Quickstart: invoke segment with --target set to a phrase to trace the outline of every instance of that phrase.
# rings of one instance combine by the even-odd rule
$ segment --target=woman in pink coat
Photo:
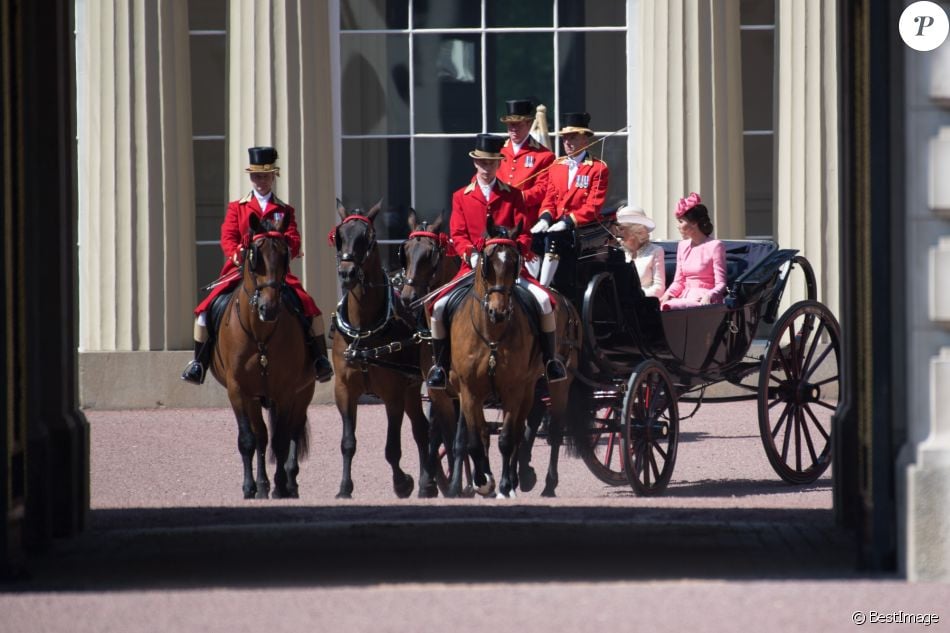
[[[721,241],[709,238],[713,230],[708,211],[697,193],[690,193],[689,197],[680,199],[675,214],[677,218],[679,231],[684,239],[678,244],[676,272],[673,282],[660,298],[661,308],[665,310],[686,308],[723,303],[726,287],[726,268],[725,247]]]

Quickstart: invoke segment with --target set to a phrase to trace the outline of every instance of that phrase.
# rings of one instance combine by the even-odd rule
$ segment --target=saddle
[[[217,338],[217,334],[223,321],[227,308],[234,293],[240,290],[239,286],[233,290],[219,295],[212,303],[207,313],[209,338],[212,342]],[[282,301],[289,311],[298,318],[306,336],[309,332],[310,326],[309,319],[304,315],[302,302],[296,293],[288,286],[283,286],[282,291]]]
[[[529,318],[532,335],[536,337],[540,335],[540,308],[529,290],[515,283],[513,290],[513,297]],[[451,323],[455,313],[469,293],[473,291],[474,277],[470,277],[456,285],[449,293],[445,307],[445,323]]]

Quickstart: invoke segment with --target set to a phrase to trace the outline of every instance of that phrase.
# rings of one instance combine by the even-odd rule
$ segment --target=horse
[[[410,232],[407,238],[399,247],[398,257],[402,270],[403,285],[400,290],[400,297],[406,309],[413,309],[434,288],[440,287],[454,278],[460,267],[461,259],[451,247],[447,235],[439,232],[443,220],[441,215],[434,222],[418,221],[416,211],[410,210],[408,221]],[[438,476],[439,448],[444,442],[449,463],[453,461],[452,440],[458,415],[452,396],[441,390],[434,390],[428,393],[430,404],[429,447],[427,465],[428,476],[441,482]],[[424,339],[420,349],[420,369],[424,378],[432,364],[431,344]],[[420,304],[416,323],[425,323],[425,315]]]
[[[567,422],[567,403],[574,371],[577,367],[582,338],[579,315],[570,301],[552,289],[556,297],[558,353],[569,370],[567,380],[556,382],[546,393],[542,388],[536,391],[535,403],[527,419],[525,437],[519,452],[519,487],[526,492],[533,488],[537,478],[530,464],[533,444],[545,413],[550,413],[549,435],[550,453],[543,496],[554,497],[558,479],[557,469],[560,447]],[[458,257],[446,257],[444,240],[436,233],[441,223],[441,218],[429,226],[419,225],[415,222],[415,214],[411,211],[409,221],[410,235],[400,248],[399,257],[406,282],[400,294],[407,307],[418,302],[430,289],[439,287],[454,277],[458,269]],[[451,438],[455,437],[455,425],[458,415],[451,400],[451,385],[448,391],[434,391],[430,393],[432,404],[430,427],[430,474],[435,478],[440,442],[444,438],[450,465],[454,454]],[[432,363],[426,349],[422,355],[422,368],[424,374]]]
[[[272,497],[299,497],[297,481],[299,463],[306,455],[308,448],[307,410],[314,392],[315,375],[300,321],[285,296],[291,294],[284,283],[290,264],[289,247],[283,235],[286,225],[285,215],[276,226],[251,214],[249,246],[244,252],[241,285],[232,292],[217,328],[215,349],[210,368],[213,375],[226,389],[238,426],[238,446],[244,465],[243,493],[245,498],[267,498],[270,490],[264,459],[268,443],[268,430],[263,419],[263,408],[269,409],[271,449],[277,463]],[[252,458],[257,454],[257,476],[255,481]]]
[[[359,209],[348,213],[338,200],[337,209],[341,221],[331,233],[330,240],[337,249],[337,275],[345,294],[334,313],[332,354],[335,374],[334,397],[343,425],[341,448],[343,459],[343,473],[337,498],[351,498],[354,486],[351,475],[352,460],[356,449],[357,400],[365,393],[373,393],[384,401],[388,423],[385,457],[392,469],[394,491],[400,499],[410,496],[414,487],[413,478],[401,469],[401,429],[404,412],[409,416],[420,462],[419,497],[429,497],[437,495],[436,484],[424,467],[428,446],[428,421],[422,410],[419,340],[413,317],[401,309],[390,281],[383,269],[373,221],[381,206],[381,201],[364,214]]]
[[[408,217],[409,235],[399,248],[398,259],[403,271],[404,283],[400,291],[400,296],[404,305],[409,308],[432,289],[443,285],[454,278],[460,267],[461,259],[449,246],[448,236],[439,232],[444,218],[440,215],[434,222],[418,221],[415,211],[411,210]]]
[[[518,448],[524,433],[525,420],[533,404],[535,383],[542,370],[540,351],[527,314],[512,294],[523,264],[517,240],[523,228],[523,221],[509,231],[495,226],[490,216],[487,221],[484,245],[481,249],[472,287],[454,314],[450,328],[452,364],[448,382],[459,396],[461,414],[456,431],[450,497],[461,493],[462,464],[468,452],[473,462],[476,491],[484,496],[491,495],[495,486],[487,455],[488,433],[483,410],[486,401],[491,395],[500,402],[503,415],[498,444],[502,457],[502,474],[498,484],[499,496],[513,496],[518,484],[517,468]]]

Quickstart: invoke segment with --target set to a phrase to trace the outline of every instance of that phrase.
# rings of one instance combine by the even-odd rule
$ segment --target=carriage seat
[[[777,249],[776,243],[770,240],[723,240],[726,250],[726,261],[727,287],[732,288],[737,280]],[[665,260],[667,285],[671,284],[675,276],[676,264],[676,256],[678,241],[658,241],[657,244],[663,247]]]

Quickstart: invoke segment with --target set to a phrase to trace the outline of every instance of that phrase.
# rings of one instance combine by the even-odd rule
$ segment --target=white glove
[[[541,232],[545,232],[549,228],[550,224],[546,219],[542,218],[543,219],[538,220],[534,226],[530,229],[530,233],[535,234]]]
[[[478,253],[473,252],[470,256],[470,265],[473,270],[477,268],[479,257]]]
[[[568,223],[562,220],[557,222],[548,229],[549,232],[558,232],[567,230],[569,227]]]

